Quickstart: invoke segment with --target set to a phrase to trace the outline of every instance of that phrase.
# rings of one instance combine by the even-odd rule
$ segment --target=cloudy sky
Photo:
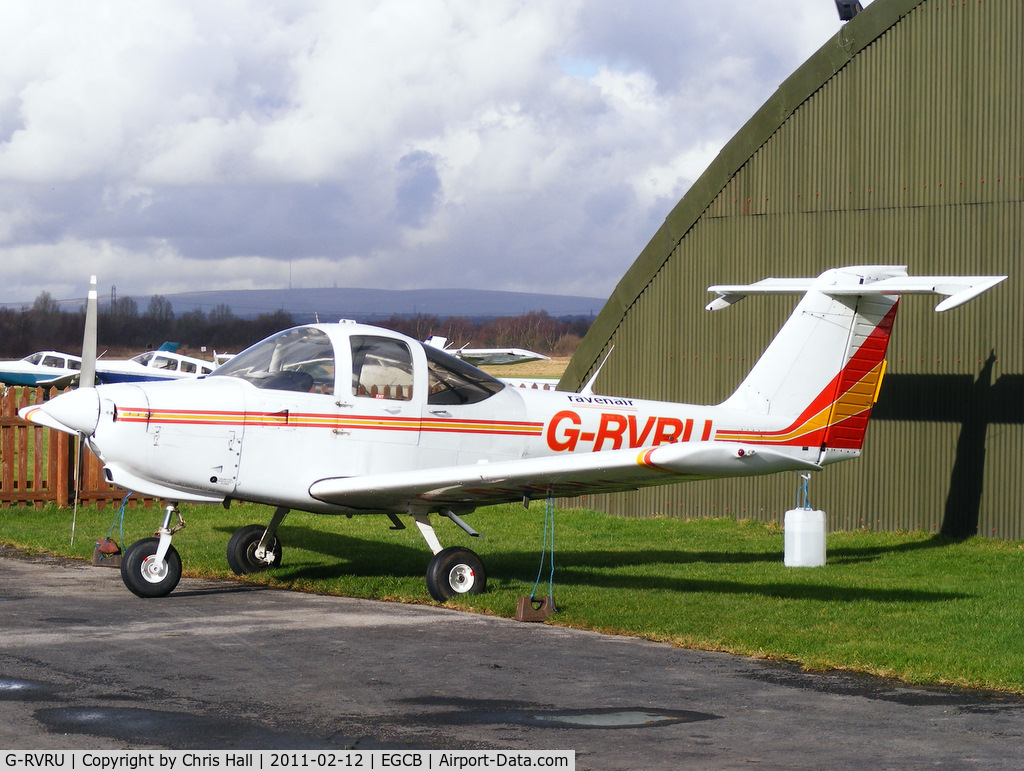
[[[119,296],[213,289],[342,286],[384,288],[467,287],[606,297],[674,205],[727,141],[788,75],[841,28],[833,0],[376,0],[227,0],[0,2],[0,303],[30,302],[44,289],[57,299],[84,297],[89,273],[98,274],[102,295],[115,283]]]

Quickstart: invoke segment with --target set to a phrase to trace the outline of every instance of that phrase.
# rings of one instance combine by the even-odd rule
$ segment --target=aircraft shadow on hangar
[[[1024,375],[1002,375],[993,382],[993,369],[998,357],[992,351],[976,378],[970,375],[890,375],[884,379],[879,398],[871,417],[878,420],[956,422],[961,424],[940,532],[942,536],[960,539],[977,535],[985,480],[986,436],[990,424],[1024,424]]]

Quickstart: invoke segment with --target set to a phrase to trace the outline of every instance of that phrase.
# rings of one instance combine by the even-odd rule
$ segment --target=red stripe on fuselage
[[[348,428],[397,431],[421,431],[441,433],[540,436],[543,430],[543,423],[523,421],[422,418],[415,416],[343,415],[284,411],[272,412],[218,411],[128,408],[118,408],[117,422],[172,425],[270,427],[287,426],[291,428]]]

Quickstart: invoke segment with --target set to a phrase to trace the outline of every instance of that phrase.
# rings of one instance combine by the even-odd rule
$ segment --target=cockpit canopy
[[[214,371],[213,376],[231,376],[243,379],[262,389],[308,392],[318,388],[320,393],[333,393],[335,382],[335,359],[333,347],[329,337],[323,331],[310,327],[300,327],[283,331],[245,350]]]
[[[21,360],[29,364],[66,369],[72,369],[79,370],[81,367],[81,359],[77,357],[67,355],[54,352],[45,351],[35,353],[25,357]]]
[[[212,371],[212,367],[201,364],[194,360],[177,356],[172,356],[158,350],[145,352],[131,358],[131,361],[151,369],[157,369],[180,372],[190,374],[208,374]]]
[[[406,401],[414,399],[417,382],[416,368],[426,366],[427,404],[448,405],[470,404],[484,400],[506,387],[501,381],[438,349],[402,337],[374,334],[372,328],[354,326],[350,334],[334,338],[318,327],[298,327],[281,332],[247,349],[214,371],[213,375],[241,378],[262,389],[349,395],[353,397]],[[342,346],[347,341],[347,350],[336,351],[336,345]]]

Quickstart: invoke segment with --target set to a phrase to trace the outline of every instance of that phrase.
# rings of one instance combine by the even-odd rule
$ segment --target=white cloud
[[[622,72],[604,67],[590,81],[598,90],[605,102],[625,114],[659,110],[661,106],[657,90],[657,84],[652,77],[641,71]]]
[[[56,297],[76,296],[90,271],[125,293],[165,293],[217,286],[282,286],[291,268],[323,284],[415,287],[455,285],[607,295],[674,204],[722,146],[791,71],[840,28],[832,3],[780,0],[754,14],[747,0],[655,0],[627,5],[616,1],[404,0],[335,3],[328,0],[197,1],[174,3],[9,3],[0,40],[0,302],[29,301],[44,288]]]
[[[631,183],[643,205],[647,207],[656,206],[661,202],[670,201],[669,206],[674,205],[683,190],[687,189],[703,172],[716,156],[721,147],[716,143],[703,143],[685,149],[667,162],[663,164],[654,164],[642,169],[630,179]]]

